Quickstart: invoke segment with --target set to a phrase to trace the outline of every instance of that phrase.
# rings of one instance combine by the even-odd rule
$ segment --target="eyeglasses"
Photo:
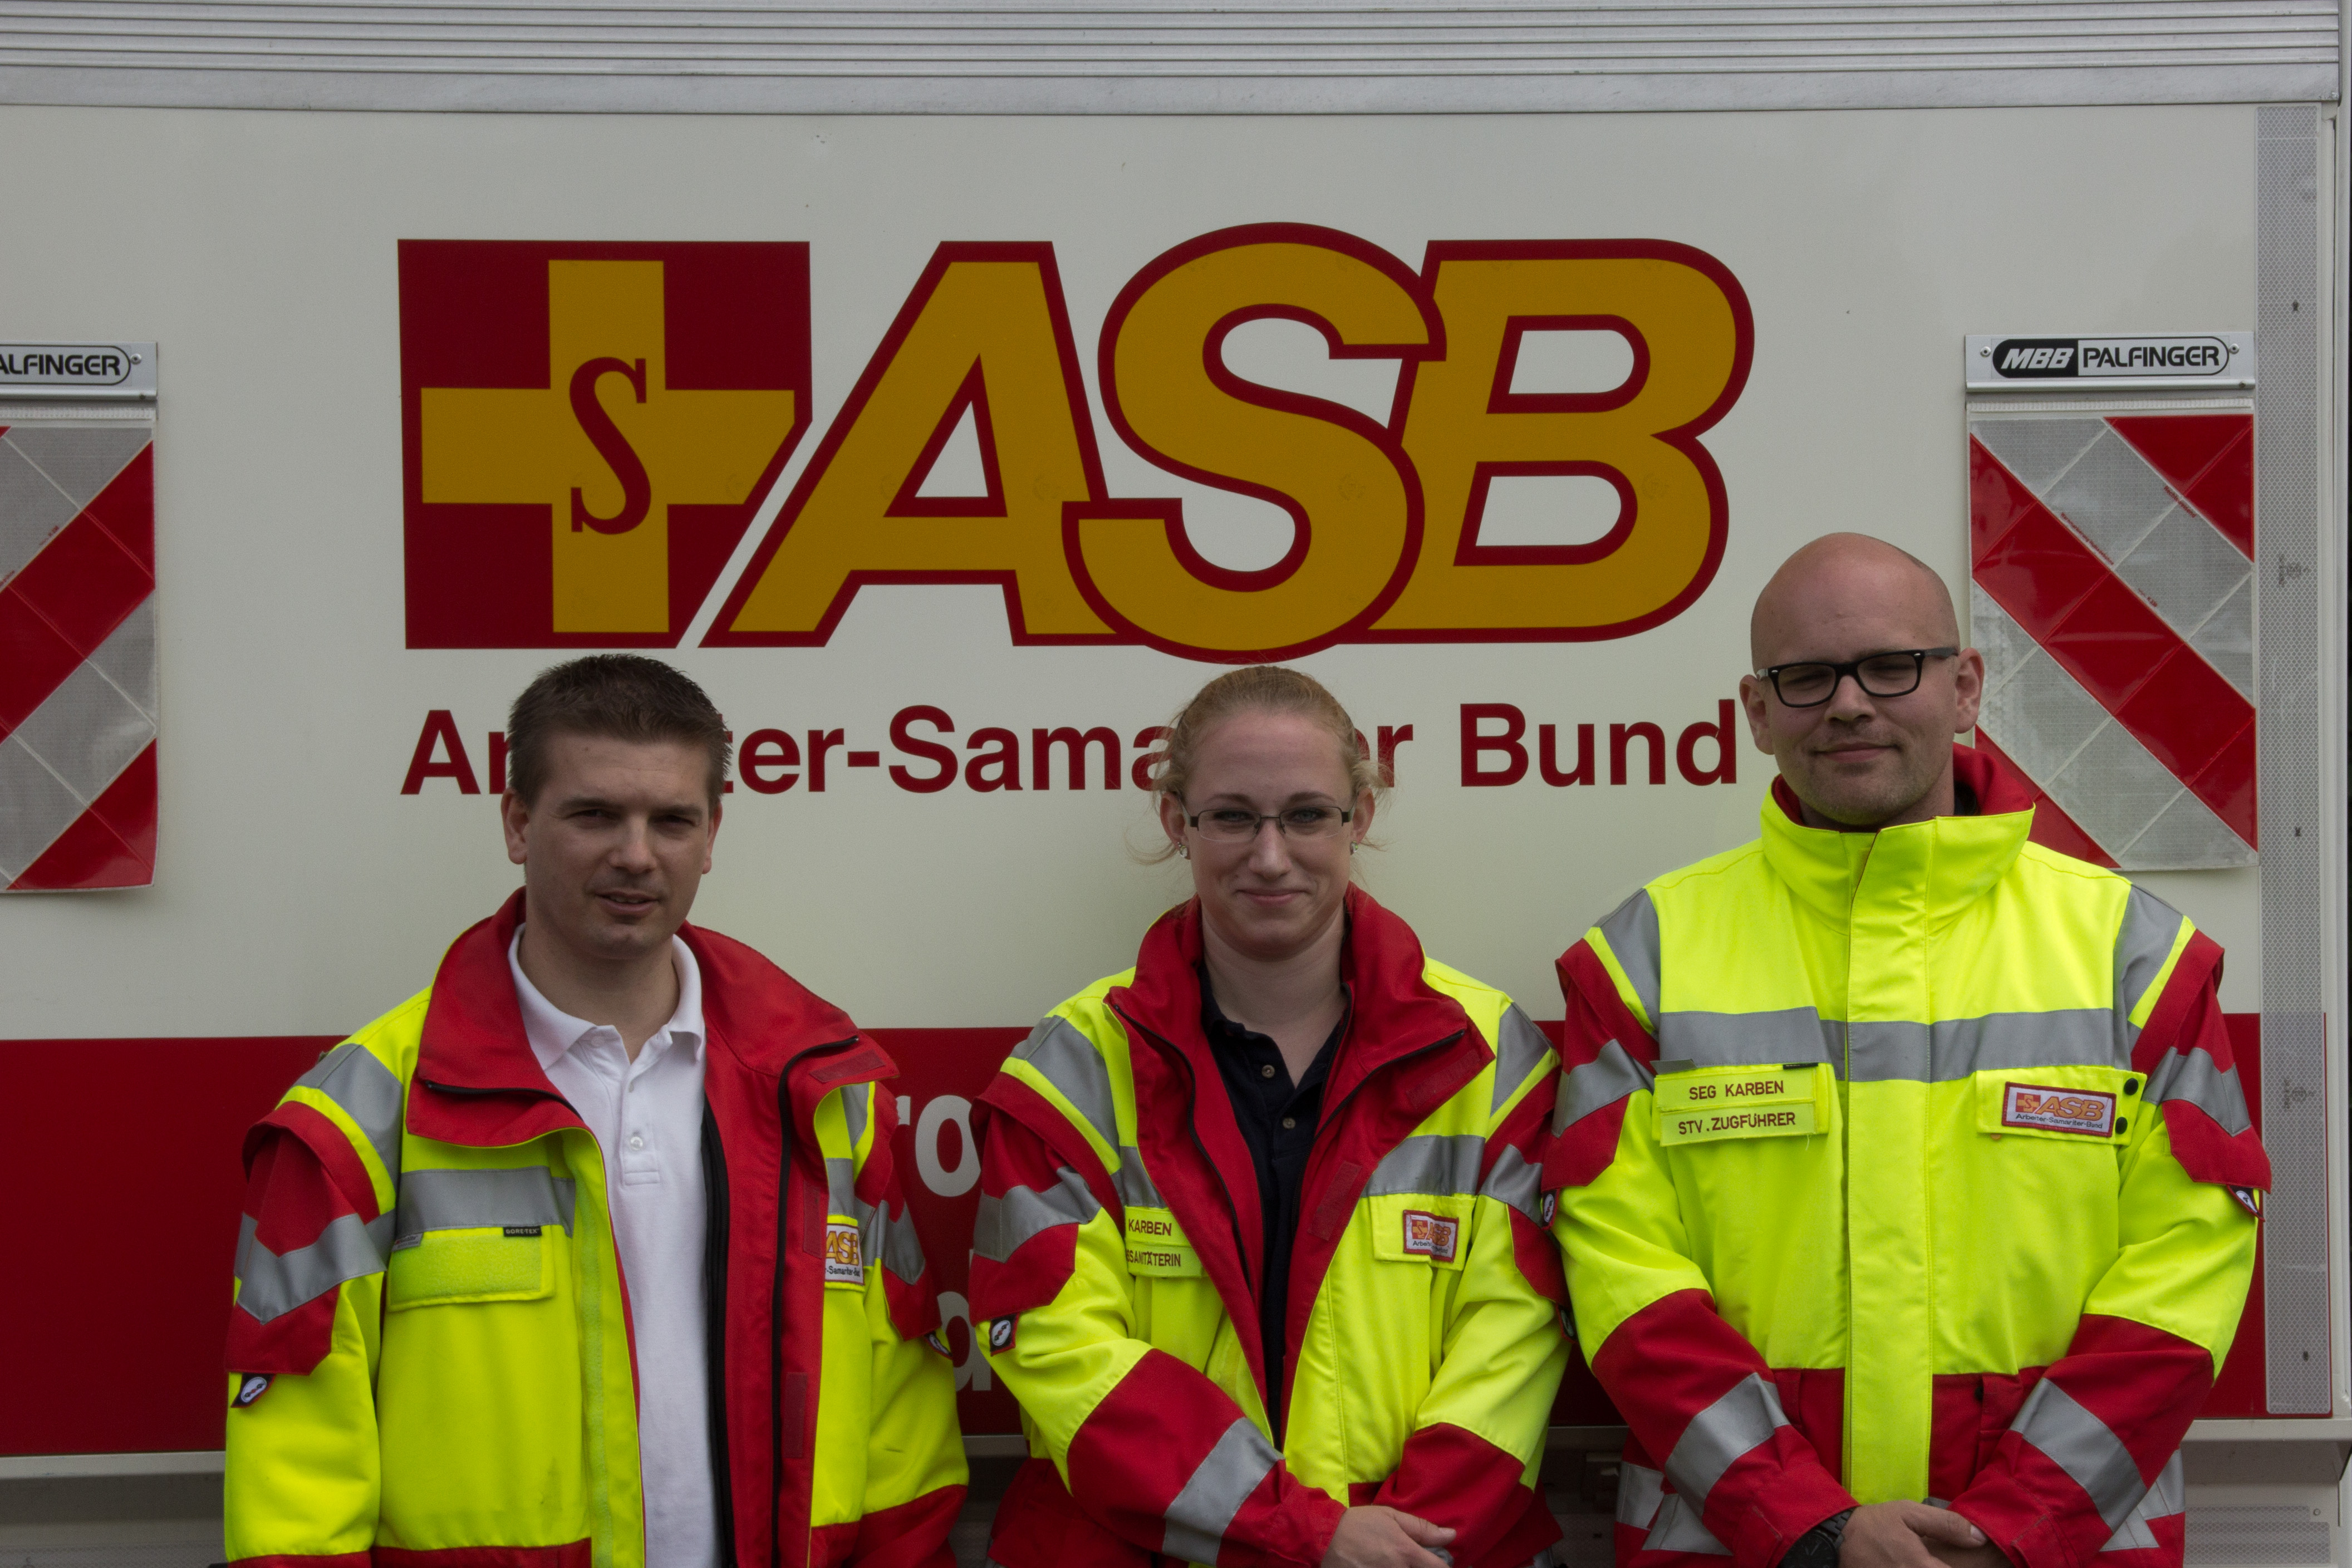
[[[1278,813],[1261,814],[1236,808],[1211,809],[1184,819],[1207,841],[1225,842],[1254,842],[1265,823],[1273,822],[1286,838],[1322,839],[1338,835],[1352,819],[1352,811],[1330,806],[1296,806]]]
[[[1781,705],[1796,709],[1820,706],[1831,701],[1843,679],[1852,675],[1864,694],[1883,698],[1903,696],[1917,690],[1927,659],[1952,657],[1959,651],[1956,646],[1882,653],[1847,663],[1806,662],[1770,666],[1757,673],[1770,683]]]

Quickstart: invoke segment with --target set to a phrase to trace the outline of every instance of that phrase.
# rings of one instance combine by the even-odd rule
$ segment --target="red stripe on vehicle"
[[[2253,435],[2251,413],[2109,417],[2107,423],[2133,449],[2165,478],[2176,497],[2216,528],[2250,560],[2253,554]]]
[[[2254,714],[2251,704],[2194,651],[2080,538],[1975,440],[1971,439],[1971,522],[1975,580],[2111,715],[2250,844],[2253,842]]]

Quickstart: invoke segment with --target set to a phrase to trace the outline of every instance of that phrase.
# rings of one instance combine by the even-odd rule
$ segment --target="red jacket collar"
[[[493,916],[469,928],[452,944],[436,972],[423,1028],[406,1124],[418,1136],[479,1147],[516,1144],[581,1122],[551,1084],[529,1043],[507,956],[523,914],[524,894],[518,889]],[[796,1123],[805,1129],[822,1095],[845,1083],[892,1076],[896,1067],[840,1009],[822,1000],[745,944],[688,925],[679,930],[702,971],[708,1064],[726,1063],[772,1081],[789,1071]]]
[[[1425,955],[1412,929],[1360,889],[1351,886],[1346,893],[1348,936],[1342,959],[1343,977],[1351,998],[1351,1021],[1325,1091],[1325,1104],[1335,1105],[1362,1079],[1391,1061],[1469,1029],[1467,1017],[1457,1002],[1433,988],[1424,978]],[[1198,967],[1203,954],[1198,898],[1163,915],[1146,934],[1132,981],[1112,999],[1129,1019],[1196,1058],[1213,1082],[1216,1075],[1202,1028]]]
[[[1954,743],[1953,762],[1958,815],[1998,815],[2032,810],[2035,797],[2028,785],[1986,753]],[[1792,822],[1803,821],[1800,802],[1784,778],[1775,777],[1771,786],[1771,799]],[[1974,809],[1968,809],[1972,797]]]

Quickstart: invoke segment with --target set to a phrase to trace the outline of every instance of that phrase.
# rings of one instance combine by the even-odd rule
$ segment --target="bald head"
[[[1957,610],[1941,575],[1916,557],[1884,540],[1858,533],[1832,533],[1803,545],[1784,562],[1759,595],[1751,617],[1751,667],[1759,669],[1802,658],[1853,658],[1853,653],[1831,653],[1860,634],[1874,646],[1857,651],[1958,644]]]

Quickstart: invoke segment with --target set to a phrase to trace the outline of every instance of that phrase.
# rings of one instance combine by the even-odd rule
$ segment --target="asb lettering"
[[[1269,502],[1292,518],[1291,548],[1262,570],[1223,569],[1193,546],[1178,500],[1108,495],[1074,331],[1050,243],[940,245],[711,622],[708,645],[823,645],[859,592],[905,583],[986,583],[1001,588],[1014,643],[1139,643],[1217,662],[1292,656],[1344,642],[1587,640],[1624,635],[1672,618],[1706,589],[1720,558],[1729,510],[1721,475],[1699,439],[1740,395],[1753,348],[1750,312],[1738,280],[1711,256],[1664,241],[1446,242],[1430,246],[1420,271],[1352,235],[1274,223],[1200,235],[1150,262],[1118,292],[1094,340],[1102,404],[1116,437],[1168,474]],[[402,306],[409,451],[409,628],[413,646],[672,643],[696,614],[808,417],[806,247],[403,243]],[[1387,421],[1238,377],[1222,358],[1230,333],[1265,317],[1314,326],[1335,357],[1395,361],[1399,389]],[[1602,480],[1616,497],[1613,524],[1585,543],[1537,546],[1486,538],[1487,504],[1498,482],[1546,476]],[[1569,392],[1521,384],[1529,344],[1556,333],[1612,334],[1632,365],[1616,386]],[[926,481],[961,430],[977,439],[983,478],[975,494],[939,496]],[[733,283],[682,289],[680,269]]]

